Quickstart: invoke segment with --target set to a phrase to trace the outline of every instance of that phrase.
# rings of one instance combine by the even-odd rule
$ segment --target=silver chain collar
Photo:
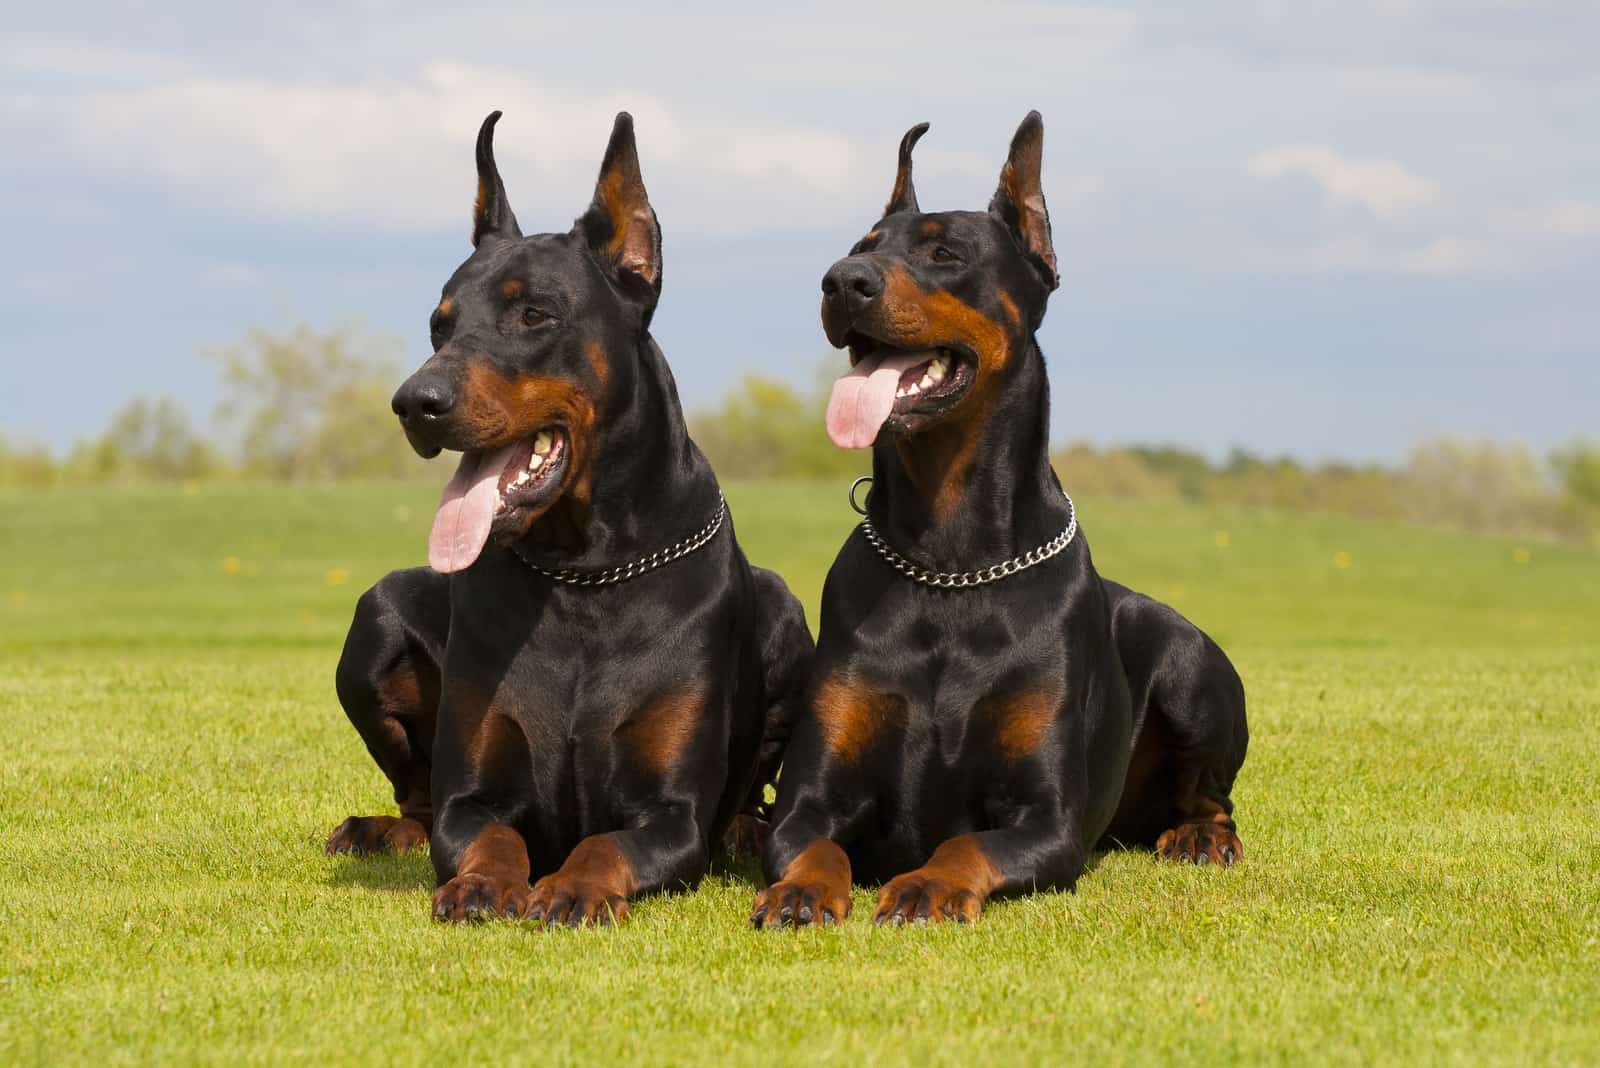
[[[719,492],[719,507],[713,519],[701,530],[676,544],[624,565],[597,571],[588,571],[576,569],[548,569],[528,559],[522,553],[519,546],[513,546],[514,553],[531,569],[560,583],[583,587],[590,587],[614,584],[641,576],[695,552],[710,542],[723,526],[727,513],[726,500]]]
[[[1020,556],[973,571],[957,573],[936,572],[919,565],[892,549],[876,531],[867,515],[865,506],[856,504],[856,489],[864,482],[871,484],[872,476],[862,476],[852,484],[849,494],[850,505],[863,517],[859,527],[866,539],[886,562],[902,575],[920,584],[945,589],[980,586],[1006,578],[1051,559],[1063,551],[1073,540],[1077,531],[1075,506],[1070,496],[1063,491],[1069,510],[1069,522],[1063,531],[1046,543]]]

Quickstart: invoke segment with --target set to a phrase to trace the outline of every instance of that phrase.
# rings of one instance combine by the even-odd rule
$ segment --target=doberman
[[[392,572],[360,598],[337,673],[339,700],[394,791],[401,816],[352,817],[331,833],[327,852],[370,852],[429,844],[437,879],[432,915],[451,922],[496,915],[574,925],[620,920],[634,895],[696,883],[726,831],[750,841],[752,816],[777,768],[789,700],[802,686],[813,643],[801,607],[778,576],[747,564],[712,470],[686,431],[673,377],[648,328],[663,284],[660,228],[642,182],[631,117],[618,115],[590,206],[569,232],[522,236],[492,155],[496,111],[479,130],[472,253],[450,277],[431,319],[433,354],[396,392],[392,403],[412,447],[426,458],[448,448],[463,454],[441,500],[429,540],[429,567]]]
[[[1247,747],[1243,686],[1217,645],[1170,608],[1098,577],[1072,507],[1048,461],[1048,380],[1035,335],[1059,279],[1041,183],[1042,121],[1032,112],[1017,131],[987,212],[922,213],[913,187],[911,153],[927,124],[914,127],[901,142],[897,177],[883,217],[823,279],[822,321],[831,345],[849,350],[852,370],[836,384],[826,415],[829,434],[840,447],[873,447],[873,477],[862,526],[845,543],[827,577],[812,675],[785,760],[764,864],[769,886],[756,900],[751,921],[758,927],[831,924],[847,917],[852,879],[882,883],[873,920],[879,923],[974,921],[990,896],[1075,885],[1096,845],[1145,844],[1170,859],[1229,865],[1242,856],[1228,796]]]

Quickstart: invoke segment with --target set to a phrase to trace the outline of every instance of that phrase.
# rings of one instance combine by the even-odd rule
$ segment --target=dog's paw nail
[[[808,924],[812,921],[814,913],[810,906],[802,906],[799,912],[798,916],[800,924]]]

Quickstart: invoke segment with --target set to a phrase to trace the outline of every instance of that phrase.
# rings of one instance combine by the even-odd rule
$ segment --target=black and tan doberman
[[[430,567],[393,572],[360,599],[336,677],[343,707],[393,788],[401,815],[352,817],[332,832],[329,852],[369,852],[429,844],[437,880],[432,914],[449,922],[497,915],[573,925],[621,919],[633,895],[696,883],[736,818],[747,844],[763,786],[773,778],[782,746],[786,702],[802,683],[813,645],[800,606],[779,578],[746,563],[713,472],[686,430],[672,375],[648,329],[662,286],[661,233],[642,181],[631,118],[618,115],[590,206],[569,232],[523,236],[509,205],[491,148],[497,111],[480,128],[471,254],[446,282],[431,321],[433,355],[395,393],[393,406],[413,447],[426,457],[451,449],[463,454],[439,506],[429,543]]]
[[[1050,465],[1047,374],[1035,335],[1059,278],[1041,182],[1042,122],[1033,112],[1016,133],[987,211],[923,213],[913,190],[911,152],[925,124],[902,140],[897,178],[884,216],[823,278],[822,320],[829,342],[850,352],[851,370],[833,388],[827,430],[840,447],[872,449],[873,475],[864,524],[842,547],[826,580],[816,658],[782,771],[765,867],[770,886],[757,897],[751,920],[759,927],[834,923],[846,918],[852,881],[882,884],[873,918],[880,923],[972,921],[991,896],[1075,885],[1097,843],[1147,844],[1169,859],[1228,865],[1242,857],[1230,795],[1247,743],[1243,686],[1217,644],[1170,608],[1099,577],[1071,504]]]

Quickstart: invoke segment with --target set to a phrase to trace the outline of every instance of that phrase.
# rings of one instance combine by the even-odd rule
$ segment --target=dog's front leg
[[[1087,854],[1070,820],[1060,815],[1026,818],[1013,827],[959,835],[942,843],[921,867],[891,879],[880,890],[873,921],[879,924],[933,923],[949,920],[964,923],[975,922],[991,894],[1058,887],[1071,890],[1082,872]]]
[[[527,916],[551,926],[606,925],[626,919],[631,896],[694,884],[707,872],[710,854],[692,803],[684,802],[657,808],[632,828],[591,835],[578,843],[559,870],[535,882]]]
[[[513,919],[528,917],[533,900],[530,884],[530,861],[525,841],[515,829],[505,823],[486,823],[462,852],[453,876],[438,887],[433,896],[433,916],[440,921],[458,922],[498,916]]]

